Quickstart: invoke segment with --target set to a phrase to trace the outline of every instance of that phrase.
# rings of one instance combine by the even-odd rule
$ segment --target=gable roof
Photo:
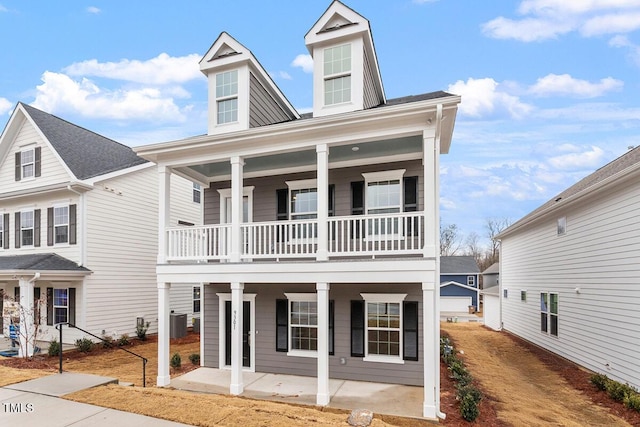
[[[491,274],[499,274],[499,262],[496,262],[483,271],[482,274],[486,275]]]
[[[594,191],[610,183],[614,182],[632,172],[640,169],[640,145],[598,169],[575,184],[560,193],[527,215],[522,218],[500,233],[497,237],[499,239],[542,216],[558,209],[573,201],[590,194]]]
[[[28,105],[21,102],[17,106],[24,109],[25,113],[29,116],[77,179],[82,180],[142,164],[148,161],[137,156],[131,148],[117,142]]]
[[[440,284],[440,288],[442,288],[450,286],[454,286],[463,288],[469,290],[476,291],[480,290],[476,287],[474,287],[467,285],[454,281],[447,281],[445,282],[441,282]]]
[[[440,274],[477,274],[481,272],[473,256],[442,256],[440,259]]]
[[[21,270],[30,271],[69,271],[90,273],[92,271],[85,267],[81,266],[70,260],[53,253],[54,254],[32,254],[26,255],[0,256],[0,271],[6,270],[13,271]]]

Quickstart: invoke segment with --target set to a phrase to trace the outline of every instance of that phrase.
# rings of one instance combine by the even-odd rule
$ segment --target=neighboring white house
[[[0,291],[5,297],[1,301],[18,300],[27,315],[40,325],[40,338],[46,340],[57,337],[54,324],[69,322],[98,335],[133,334],[138,321],[150,322],[149,332],[157,331],[157,283],[156,279],[158,206],[156,166],[139,157],[128,147],[25,104],[18,103],[0,139]],[[174,197],[168,220],[172,224],[202,224],[202,198],[194,203],[194,183],[180,177],[172,182]],[[3,332],[6,336],[10,320],[10,310],[2,310]],[[76,330],[65,331],[64,342],[72,342],[81,334]],[[190,285],[179,293],[191,298],[194,293]],[[45,302],[37,314],[33,310],[36,299]],[[176,309],[183,310],[188,307],[178,305]]]
[[[202,283],[202,365],[231,370],[231,394],[243,394],[245,370],[317,377],[317,404],[329,404],[329,378],[359,380],[424,386],[424,401],[415,403],[427,418],[436,418],[439,413],[439,155],[449,152],[459,97],[441,91],[391,100],[385,97],[369,21],[342,3],[335,0],[308,32],[304,40],[314,62],[313,85],[314,105],[312,114],[299,115],[250,51],[227,33],[222,33],[201,60],[200,67],[209,82],[208,135],[136,148],[138,155],[158,164],[159,195],[166,212],[159,219],[160,262],[158,268],[160,312],[158,386],[169,385],[169,300],[174,281]],[[170,184],[176,174],[206,184],[204,227],[173,227],[169,220]]]
[[[500,283],[502,299],[502,320],[504,329],[594,371],[602,373],[640,389],[640,308],[640,148],[635,148],[578,182],[508,228],[498,236],[501,241]]]
[[[499,280],[499,263],[496,262],[482,272],[483,280],[483,288],[480,292],[483,300],[483,305],[482,312],[484,325],[495,330],[500,330],[502,329]]]

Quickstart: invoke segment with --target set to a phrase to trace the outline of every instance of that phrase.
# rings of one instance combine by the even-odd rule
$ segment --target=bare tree
[[[451,256],[455,255],[460,248],[460,242],[461,238],[457,227],[455,224],[451,224],[444,227],[441,224],[440,229],[440,256]]]
[[[480,237],[476,232],[472,232],[465,238],[465,253],[470,256],[473,256],[476,261],[479,265],[484,254],[482,253],[484,252],[481,246],[479,241]]]
[[[34,299],[33,303],[26,307],[20,304],[19,300],[12,298],[5,294],[4,297],[4,303],[5,309],[9,315],[12,329],[15,331],[15,335],[19,344],[20,355],[25,358],[32,357],[28,350],[35,350],[40,331],[40,323],[41,309],[45,306],[45,302],[44,298]],[[29,320],[33,321],[33,325],[26,325]]]
[[[489,238],[491,243],[491,247],[488,256],[490,263],[487,265],[489,266],[499,260],[499,246],[500,244],[496,237],[498,235],[512,223],[508,218],[487,218],[485,225],[487,233],[487,237]]]

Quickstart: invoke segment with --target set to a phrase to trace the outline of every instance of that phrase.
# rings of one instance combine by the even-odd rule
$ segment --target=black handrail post
[[[146,387],[146,367],[147,359],[145,358],[143,358],[143,388]]]
[[[58,348],[59,356],[59,371],[60,375],[63,372],[62,367],[63,362],[62,349],[62,341],[63,337],[62,324],[58,324],[57,326],[59,329],[59,350]]]

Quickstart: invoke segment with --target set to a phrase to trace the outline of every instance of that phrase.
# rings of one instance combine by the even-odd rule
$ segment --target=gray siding
[[[378,285],[356,284],[332,284],[330,291],[330,299],[335,300],[335,355],[329,356],[330,378],[414,385],[418,386],[423,385],[423,338],[422,321],[423,313],[421,284],[398,284]],[[350,300],[362,300],[360,292],[369,293],[407,293],[406,301],[419,301],[419,361],[406,361],[402,364],[394,364],[374,362],[364,362],[361,357],[350,357]],[[317,376],[317,360],[313,358],[287,356],[286,352],[275,352],[276,321],[275,312],[276,300],[285,298],[284,292],[304,292],[315,293],[315,284],[285,285],[255,284],[245,284],[244,293],[256,293],[256,326],[257,330],[255,334],[256,354],[255,368],[257,372],[263,372],[307,376]],[[205,292],[206,298],[207,327],[205,353],[206,367],[218,367],[218,301],[217,292],[230,293],[229,285],[208,285]],[[342,357],[347,361],[343,366],[339,361]]]
[[[365,48],[363,53],[364,61],[363,84],[363,103],[364,109],[372,108],[380,104],[381,102],[376,93],[375,89],[375,85],[373,79],[373,74],[371,68],[371,62],[369,56]]]
[[[503,328],[592,370],[603,373],[619,381],[640,387],[640,368],[636,358],[640,350],[640,286],[637,281],[640,274],[640,218],[637,213],[640,202],[640,184],[636,177],[633,182],[624,183],[599,195],[586,198],[581,204],[569,207],[512,235],[507,235],[502,241],[500,287],[508,290],[508,297],[503,300]],[[558,337],[550,336],[540,331],[540,292],[558,292]],[[558,236],[556,231],[557,219],[566,215],[566,235]],[[520,301],[520,290],[527,290],[527,302]]]
[[[333,169],[329,169],[329,183],[335,185],[335,194],[336,216],[346,216],[351,214],[351,182],[364,180],[361,173],[400,169],[406,169],[404,177],[419,176],[419,206],[418,210],[422,210],[424,205],[424,189],[423,168],[420,160],[413,161],[363,166],[359,167]],[[261,178],[248,179],[244,180],[244,186],[256,186],[253,195],[253,222],[275,221],[277,209],[276,190],[287,188],[286,181],[316,178],[316,171],[284,175]],[[231,184],[227,182],[212,183],[210,187],[205,190],[205,211],[204,218],[205,224],[218,224],[220,220],[220,196],[216,190],[230,188]]]
[[[277,102],[270,96],[268,92],[255,76],[252,72],[250,75],[250,103],[249,107],[250,123],[250,127],[257,127],[287,121],[293,119],[292,115],[285,112]]]

